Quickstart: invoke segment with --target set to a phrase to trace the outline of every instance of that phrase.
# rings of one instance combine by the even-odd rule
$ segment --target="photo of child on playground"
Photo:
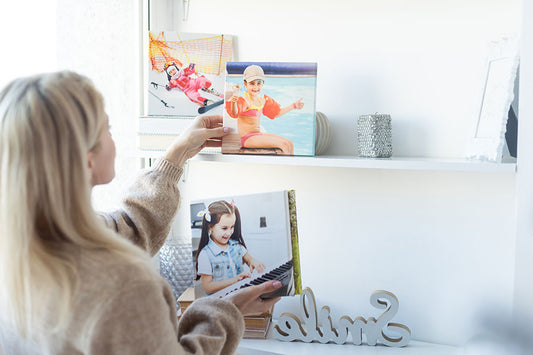
[[[206,106],[214,103],[214,101],[207,98],[202,93],[202,91],[219,97],[223,97],[213,87],[213,83],[203,75],[196,71],[194,63],[190,63],[187,67],[180,69],[178,65],[174,62],[167,62],[164,67],[165,73],[167,74],[168,84],[164,85],[168,92],[174,89],[180,90],[182,92],[188,97],[190,101],[195,102],[201,106]]]
[[[195,292],[198,296],[211,295],[224,289],[240,281],[250,281],[292,259],[292,253],[290,239],[290,230],[288,226],[288,216],[286,192],[274,192],[268,193],[199,200],[192,202],[190,206],[191,216],[191,237],[192,235]]]
[[[313,156],[315,145],[315,100],[317,63],[267,62],[227,62],[226,67],[226,77],[224,109],[224,126],[230,127],[231,133],[223,138],[222,147],[222,153],[231,154],[257,154]]]
[[[159,33],[149,32],[148,80],[147,85],[147,115],[152,116],[178,116],[193,117],[203,113],[216,114],[222,114],[223,92],[225,81],[225,63],[230,61],[233,55],[232,37],[227,35],[184,33],[180,33],[172,31],[164,31]]]

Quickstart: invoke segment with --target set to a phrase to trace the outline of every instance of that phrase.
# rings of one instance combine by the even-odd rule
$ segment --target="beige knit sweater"
[[[159,354],[163,355],[178,354],[234,354],[244,330],[243,316],[232,303],[219,299],[203,298],[193,303],[183,315],[177,325],[176,305],[171,289],[165,280],[144,264],[134,264],[111,258],[106,251],[81,253],[78,271],[81,282],[81,288],[72,311],[72,320],[64,332],[46,340],[49,345],[52,354]],[[180,198],[177,186],[182,170],[165,160],[159,160],[154,167],[143,172],[129,190],[122,210],[107,214],[102,214],[108,226],[153,255],[159,250],[168,234],[171,222],[177,210]],[[0,326],[0,353],[10,354],[45,353],[42,345],[37,346],[24,341]]]

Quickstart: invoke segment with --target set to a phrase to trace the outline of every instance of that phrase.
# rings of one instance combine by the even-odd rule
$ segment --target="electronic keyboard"
[[[260,274],[253,278],[245,278],[211,295],[212,296],[221,298],[232,292],[249,286],[258,285],[267,281],[278,280],[283,284],[280,288],[272,292],[264,294],[260,296],[262,299],[273,298],[280,296],[293,295],[293,264],[292,259],[269,271]]]

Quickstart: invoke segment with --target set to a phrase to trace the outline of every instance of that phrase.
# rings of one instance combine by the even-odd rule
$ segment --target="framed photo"
[[[489,52],[486,64],[479,111],[476,118],[472,136],[468,142],[466,158],[496,162],[501,162],[502,160],[506,129],[510,108],[514,98],[514,91],[519,63],[519,46],[517,37],[508,37],[490,43]]]
[[[226,67],[224,125],[231,128],[230,134],[223,137],[222,146],[222,153],[233,154],[255,154],[315,156],[315,103],[317,63],[277,62],[227,62]]]

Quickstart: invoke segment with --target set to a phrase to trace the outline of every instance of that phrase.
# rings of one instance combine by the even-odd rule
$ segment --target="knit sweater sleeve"
[[[163,244],[170,230],[170,226],[178,208],[180,196],[177,184],[184,170],[175,166],[165,159],[159,159],[153,167],[142,172],[127,191],[126,196],[122,203],[122,208],[116,211],[108,213],[100,213],[108,227],[148,252],[152,256],[156,254]]]
[[[228,301],[212,297],[204,297],[194,301],[183,314],[178,325],[178,340],[182,346],[192,353],[199,354],[234,354],[235,351],[244,333],[244,318],[242,314],[234,304]]]
[[[99,310],[98,320],[89,332],[90,343],[86,353],[91,354],[151,354],[155,355],[184,354],[234,354],[244,331],[244,322],[242,314],[231,302],[207,297],[194,302],[182,316],[178,328],[172,291],[164,285],[156,285],[152,282],[137,282],[122,290],[113,297]]]

